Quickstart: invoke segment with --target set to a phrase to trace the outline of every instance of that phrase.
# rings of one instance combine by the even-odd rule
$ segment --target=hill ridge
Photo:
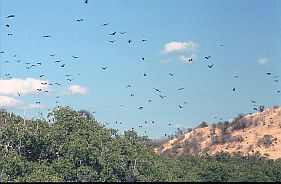
[[[241,114],[236,117],[230,122],[220,122],[216,124],[196,128],[191,131],[166,142],[154,149],[155,153],[160,155],[165,154],[180,155],[184,154],[201,155],[209,154],[213,155],[219,152],[227,152],[233,154],[253,155],[255,154],[272,159],[276,159],[281,158],[281,146],[278,141],[281,140],[281,107],[276,108],[266,109],[261,112],[243,115]]]

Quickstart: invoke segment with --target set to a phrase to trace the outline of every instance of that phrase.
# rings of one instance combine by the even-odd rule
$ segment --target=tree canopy
[[[143,181],[281,181],[281,162],[254,157],[230,156],[226,153],[220,153],[214,156],[198,157],[190,156],[186,155],[179,158],[156,155],[153,150],[154,146],[153,140],[145,136],[139,136],[134,130],[129,130],[121,134],[115,129],[110,129],[99,123],[95,119],[88,111],[84,110],[76,111],[69,107],[61,107],[53,109],[48,116],[52,118],[52,123],[45,119],[30,119],[26,120],[4,110],[0,111],[0,182],[6,182],[10,181],[15,182],[49,181],[47,182],[68,181],[80,182],[91,181],[128,181],[132,182]]]

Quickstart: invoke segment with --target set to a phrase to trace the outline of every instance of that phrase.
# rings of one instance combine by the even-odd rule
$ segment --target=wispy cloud
[[[161,54],[165,55],[165,57],[168,57],[168,60],[178,60],[183,63],[185,64],[192,63],[197,59],[197,53],[196,55],[199,46],[198,44],[192,41],[188,41],[184,42],[170,42],[165,44],[163,50],[162,48]],[[165,58],[165,61],[167,61],[167,58]]]
[[[12,97],[4,96],[0,95],[0,107],[13,107],[18,106],[22,104],[22,101],[21,101],[17,99]]]
[[[197,55],[193,53],[194,54],[192,54],[189,56],[185,56],[183,55],[179,56],[179,60],[183,63],[192,63],[197,59]]]
[[[191,53],[196,52],[198,48],[198,44],[195,43],[191,41],[186,41],[188,42],[170,42],[166,44],[165,43],[164,49],[160,52],[163,54],[168,54],[176,52],[187,53],[187,52]]]
[[[0,80],[0,94],[7,95],[17,96],[19,92],[22,95],[33,94],[31,93],[36,93],[39,88],[43,90],[48,90],[49,87],[50,86],[41,84],[42,83],[46,83],[47,81],[40,80],[32,78],[28,78],[24,79],[16,79],[4,80]]]
[[[37,109],[41,109],[45,107],[44,106],[40,104],[29,104],[24,106],[23,106],[20,108],[27,110]]]
[[[258,62],[259,65],[268,65],[270,61],[269,60],[268,58],[259,58],[257,62]]]
[[[78,94],[82,94],[83,95],[88,93],[88,92],[87,88],[83,87],[79,85],[72,85],[68,87],[67,93],[70,95]]]

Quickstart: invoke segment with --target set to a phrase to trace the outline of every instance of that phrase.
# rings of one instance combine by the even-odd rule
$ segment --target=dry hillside
[[[157,148],[154,149],[157,154],[175,154],[179,155],[184,154],[200,155],[209,154],[214,154],[219,152],[240,153],[244,155],[261,154],[259,155],[274,159],[281,158],[281,108],[273,108],[271,109],[267,109],[262,112],[258,112],[253,114],[243,115],[236,117],[232,122],[226,123],[220,123],[215,126],[213,124],[206,127],[197,128],[183,135],[168,141]]]

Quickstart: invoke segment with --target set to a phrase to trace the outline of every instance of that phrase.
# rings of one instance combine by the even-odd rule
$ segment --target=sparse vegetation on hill
[[[274,141],[274,137],[271,135],[265,134],[267,135],[265,135],[261,138],[259,139],[257,143],[264,146],[268,148],[273,142]]]
[[[214,154],[221,151],[231,153],[231,154],[240,153],[245,155],[250,154],[255,155],[253,154],[259,153],[260,155],[275,159],[280,158],[281,152],[281,148],[278,143],[281,138],[281,131],[280,127],[281,117],[281,108],[275,106],[271,109],[264,109],[264,106],[261,106],[262,111],[252,114],[245,115],[240,113],[231,121],[220,122],[209,125],[204,121],[189,133],[186,133],[181,136],[164,143],[162,146],[155,149],[156,153],[161,154],[177,155],[186,154],[197,155]]]
[[[263,157],[262,158],[258,152],[253,155],[244,156],[240,154],[232,155],[223,152],[212,155],[207,154],[194,156],[188,155],[179,156],[175,154],[165,155],[161,156],[154,153],[153,148],[162,142],[154,142],[147,137],[139,136],[133,131],[126,131],[121,136],[116,129],[109,129],[97,122],[87,110],[76,111],[68,107],[61,107],[52,111],[49,115],[52,119],[51,123],[43,119],[37,119],[25,120],[21,117],[2,110],[0,114],[0,182],[20,182],[47,181],[51,182],[60,181],[64,182],[71,181],[79,182],[92,181],[128,181],[132,182],[143,181],[281,181],[281,163],[279,159],[274,161]],[[192,141],[186,141],[183,147],[179,146],[174,150],[182,149],[185,151],[189,150],[194,153],[202,151],[199,143],[204,140],[204,135],[197,131],[198,136],[193,138]],[[265,136],[260,141],[267,144],[272,143],[273,139],[269,136]],[[224,123],[218,126],[222,132],[226,131],[229,123]],[[234,141],[243,141],[238,135]],[[201,129],[210,129],[204,125]],[[187,132],[193,135],[195,130]],[[182,134],[179,138],[184,138]]]

